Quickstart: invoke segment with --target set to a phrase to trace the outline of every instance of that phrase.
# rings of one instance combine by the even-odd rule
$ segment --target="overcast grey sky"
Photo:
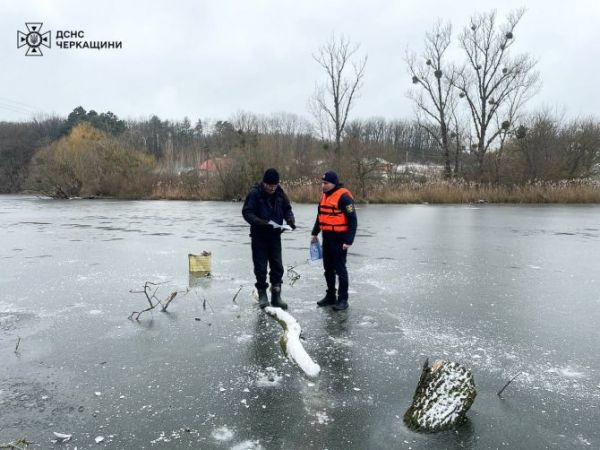
[[[198,0],[173,1],[79,0],[0,0],[0,120],[26,120],[33,110],[66,115],[76,106],[103,111],[109,110],[126,119],[155,115],[169,119],[227,118],[239,110],[265,114],[284,111],[308,117],[307,100],[324,74],[311,55],[335,32],[361,44],[361,53],[369,54],[363,88],[352,113],[353,117],[412,118],[412,104],[404,95],[411,86],[403,57],[406,48],[418,50],[422,47],[424,35],[438,19],[451,21],[456,37],[474,12],[496,11],[502,20],[513,9],[525,6],[527,11],[515,34],[514,52],[527,52],[539,60],[538,67],[543,83],[541,91],[529,105],[530,109],[546,106],[564,111],[568,116],[597,115],[600,97],[596,81],[600,72],[600,3],[596,0],[474,1],[342,0],[338,1]],[[26,48],[16,48],[17,30],[26,31],[25,22],[44,22],[42,31],[51,30],[53,48],[44,50],[44,57],[24,57]],[[123,41],[123,49],[117,50],[59,49],[54,45],[56,30],[83,30],[87,41]]]

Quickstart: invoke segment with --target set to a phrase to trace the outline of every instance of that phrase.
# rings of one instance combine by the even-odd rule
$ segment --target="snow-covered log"
[[[280,345],[285,355],[293,362],[295,362],[306,375],[312,378],[317,377],[320,372],[320,366],[314,362],[305,350],[300,341],[301,328],[295,318],[280,308],[272,307],[265,307],[266,312],[277,320],[283,328],[284,332],[280,339]]]
[[[428,361],[426,359],[412,403],[404,415],[404,421],[411,428],[418,431],[435,432],[450,429],[464,421],[467,413],[476,396],[475,384],[472,373],[462,365],[458,363],[439,360],[434,362],[432,366],[428,367]]]

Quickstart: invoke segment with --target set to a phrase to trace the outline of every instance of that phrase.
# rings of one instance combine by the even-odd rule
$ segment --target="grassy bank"
[[[355,194],[357,201],[366,203],[413,204],[426,203],[439,204],[490,203],[544,203],[573,204],[600,203],[600,180],[577,180],[554,182],[538,182],[521,185],[503,185],[457,181],[445,181],[437,180],[424,183],[408,183],[395,186],[383,186],[371,190],[362,196],[351,185],[347,185]],[[172,183],[163,183],[154,186],[150,199],[197,200],[243,200],[243,194],[234,198],[225,196],[214,186],[210,189],[203,188],[191,189],[184,184]],[[291,200],[297,203],[314,203],[318,201],[321,192],[319,183],[292,183],[282,184]]]
[[[523,185],[500,185],[457,182],[446,182],[438,181],[429,183],[404,185],[401,189],[391,189],[387,188],[374,192],[369,195],[368,201],[372,203],[427,203],[444,204],[484,202],[489,203],[558,203],[562,204],[579,203],[600,203],[600,182],[567,181],[555,183],[534,183]]]

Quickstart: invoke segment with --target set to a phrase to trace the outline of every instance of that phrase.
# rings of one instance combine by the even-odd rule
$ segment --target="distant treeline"
[[[393,195],[419,185],[432,187],[443,161],[439,147],[415,121],[375,118],[351,121],[345,129],[339,158],[334,155],[331,142],[318,136],[308,120],[295,115],[283,113],[265,116],[241,112],[226,120],[168,121],[153,115],[150,119],[123,121],[110,112],[98,113],[78,107],[66,118],[52,117],[17,123],[0,121],[0,193],[10,193],[27,191],[55,197],[88,197],[228,199],[241,198],[267,167],[277,167],[285,184],[301,198],[318,191],[314,181],[328,168],[334,168],[362,200],[385,201],[428,201],[424,198]],[[519,186],[566,180],[583,180],[595,175],[600,159],[600,123],[593,119],[565,120],[547,111],[528,116],[515,134],[508,137],[499,148],[487,154],[483,172],[477,170],[477,160],[471,152],[472,144],[452,136],[452,174],[455,186]],[[418,165],[432,167],[429,171],[412,170]]]

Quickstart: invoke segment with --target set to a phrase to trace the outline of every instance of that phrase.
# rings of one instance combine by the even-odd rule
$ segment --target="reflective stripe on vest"
[[[318,220],[321,231],[327,231],[344,232],[348,231],[348,220],[343,211],[339,209],[339,201],[342,195],[346,194],[352,198],[352,195],[348,189],[344,188],[340,188],[332,194],[328,196],[323,192],[319,206]]]

